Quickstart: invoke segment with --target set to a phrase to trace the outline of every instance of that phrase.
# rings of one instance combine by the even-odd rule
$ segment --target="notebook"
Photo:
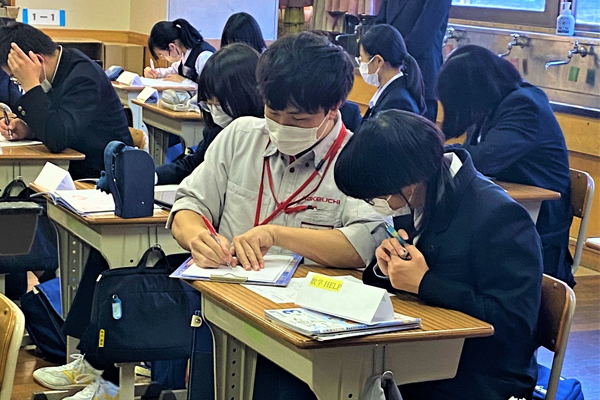
[[[163,206],[170,208],[172,207],[175,201],[175,197],[178,185],[173,184],[171,185],[161,185],[155,186],[155,193],[154,198],[156,203]]]
[[[191,258],[185,261],[170,277],[193,280],[208,280],[229,283],[238,283],[268,285],[279,286],[286,286],[289,282],[301,260],[303,257],[294,254],[290,255],[268,254],[264,256],[265,264],[265,268],[258,271],[246,271],[241,266],[236,266],[231,268],[225,265],[218,268],[202,268],[193,263],[188,266],[188,262]]]
[[[294,331],[317,340],[322,341],[374,334],[395,331],[421,328],[421,323],[420,318],[413,318],[398,313],[394,313],[394,319],[369,325],[348,320],[302,308],[290,308],[288,309],[265,310],[265,317],[269,320]]]

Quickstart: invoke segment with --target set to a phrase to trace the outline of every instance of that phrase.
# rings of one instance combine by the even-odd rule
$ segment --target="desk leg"
[[[138,96],[132,92],[129,94],[129,98],[128,105],[132,114],[132,120],[134,128],[139,129],[143,131],[147,134],[148,130],[146,126],[143,121],[143,110],[141,106],[134,104],[130,101],[134,99]]]
[[[72,361],[70,357],[73,354],[78,354],[81,352],[76,348],[79,344],[80,340],[71,336],[67,336],[66,362],[67,364],[71,362]]]
[[[169,139],[169,133],[166,132],[156,127],[151,126],[148,128],[149,136],[149,146],[150,154],[154,160],[156,165],[163,165],[166,161],[166,155],[168,147]]]
[[[76,293],[83,271],[84,266],[89,254],[89,246],[84,243],[61,226],[55,223],[58,235],[59,259],[59,272],[61,284],[63,312],[63,317],[66,318],[69,310]]]

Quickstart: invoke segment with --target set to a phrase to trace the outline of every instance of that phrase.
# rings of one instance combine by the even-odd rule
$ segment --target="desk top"
[[[85,155],[76,151],[71,149],[67,149],[59,153],[53,153],[48,150],[46,146],[39,144],[37,145],[2,147],[0,149],[0,161],[9,160],[45,160],[49,161],[56,160],[61,160],[76,161],[85,159]]]
[[[113,81],[112,85],[115,90],[121,90],[127,92],[141,92],[146,86],[134,86],[123,84],[119,82]],[[152,87],[159,92],[169,89],[194,92],[198,89],[193,86],[161,86],[159,87]]]
[[[163,209],[155,209],[152,217],[124,219],[113,214],[105,213],[102,214],[89,216],[90,215],[83,216],[66,209],[60,205],[55,206],[69,213],[85,224],[90,225],[127,225],[131,224],[144,225],[165,225],[170,211]],[[94,184],[86,182],[75,182],[76,189],[91,189],[95,187]],[[29,186],[36,192],[45,192],[46,190],[32,182]]]
[[[195,112],[190,112],[174,111],[163,107],[159,104],[150,104],[144,103],[134,98],[131,103],[141,106],[145,110],[152,112],[174,119],[196,121],[202,121],[202,114]]]
[[[200,281],[188,281],[192,286],[203,294],[226,306],[243,319],[250,321],[272,336],[286,341],[302,349],[402,342],[466,338],[491,336],[495,330],[491,325],[459,312],[431,306],[426,304],[415,296],[404,293],[397,293],[396,297],[391,297],[395,312],[421,318],[422,328],[418,329],[322,342],[317,341],[287,329],[267,320],[264,315],[264,309],[283,309],[297,306],[291,303],[277,304],[253,292],[238,284],[234,284]],[[300,266],[293,277],[304,277],[310,271],[332,276],[351,275],[360,278],[362,272],[355,270]]]
[[[533,186],[514,183],[495,181],[495,183],[502,187],[516,202],[529,201],[559,200],[561,197],[561,193]]]

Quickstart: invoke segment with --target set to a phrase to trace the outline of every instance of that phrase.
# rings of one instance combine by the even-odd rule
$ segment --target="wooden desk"
[[[539,212],[542,202],[546,200],[559,200],[561,197],[561,193],[537,187],[513,183],[495,181],[495,183],[502,187],[507,193],[510,196],[525,207],[530,214],[534,222],[537,222]]]
[[[145,87],[133,86],[122,84],[118,82],[112,82],[113,87],[116,91],[120,100],[124,107],[127,107],[131,110],[133,126],[134,128],[142,130],[148,134],[148,130],[143,121],[141,106],[132,104],[132,102]],[[188,87],[166,87],[156,88],[159,93],[167,89],[185,90],[188,91],[193,92],[197,90],[194,86]]]
[[[373,375],[392,370],[399,384],[451,378],[455,376],[464,340],[468,338],[489,336],[493,334],[493,326],[461,313],[426,305],[415,297],[407,294],[400,294],[392,299],[395,311],[422,319],[422,329],[398,332],[326,342],[318,342],[284,328],[265,319],[263,310],[294,307],[294,304],[277,304],[239,285],[210,282],[188,281],[191,285],[202,293],[202,309],[204,320],[210,323],[215,339],[217,399],[252,399],[257,354],[261,354],[308,384],[320,400],[358,399],[368,378]],[[304,277],[309,270],[330,275],[353,275],[360,278],[360,271],[318,268],[300,266],[294,277]]]
[[[143,121],[148,130],[150,153],[155,161],[156,165],[163,164],[166,160],[166,153],[168,146],[168,142],[169,134],[174,134],[181,137],[185,147],[195,145],[201,141],[204,125],[201,114],[194,112],[177,112],[162,107],[158,104],[146,104],[134,99],[132,103],[142,109]]]
[[[172,254],[185,252],[172,237],[171,232],[166,227],[166,223],[169,212],[163,209],[155,210],[153,217],[125,219],[112,215],[105,214],[97,216],[82,216],[48,200],[48,216],[54,223],[58,231],[59,261],[63,299],[63,312],[66,317],[75,294],[91,247],[99,251],[107,261],[110,268],[130,266],[135,266],[145,251],[151,246],[159,243],[166,254]],[[93,188],[93,184],[76,182],[77,189],[88,189]],[[42,191],[44,190],[31,183],[33,190]]]
[[[4,189],[8,183],[20,176],[26,182],[33,181],[41,171],[46,162],[51,162],[64,169],[68,169],[70,161],[78,161],[86,159],[84,155],[74,150],[68,149],[60,153],[51,153],[45,146],[41,145],[0,147],[0,191]]]

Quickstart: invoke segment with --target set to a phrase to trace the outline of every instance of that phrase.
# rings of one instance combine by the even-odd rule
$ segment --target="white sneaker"
[[[118,386],[112,383],[107,381],[100,377],[97,377],[92,383],[87,386],[81,391],[70,397],[64,398],[63,400],[119,400]]]
[[[84,358],[82,354],[74,354],[70,356],[75,360],[67,365],[55,367],[45,367],[34,371],[33,376],[38,383],[48,388],[56,390],[79,388],[85,387],[93,382],[95,378],[100,376],[103,371],[94,369]]]

